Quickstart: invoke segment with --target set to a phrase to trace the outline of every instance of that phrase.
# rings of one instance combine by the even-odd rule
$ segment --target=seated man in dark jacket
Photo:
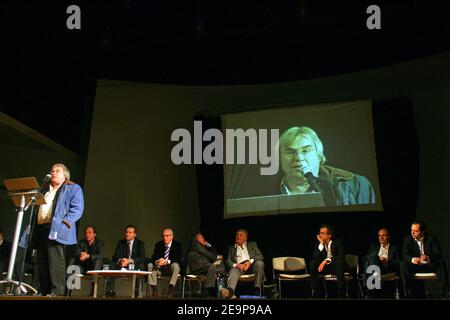
[[[403,242],[403,260],[401,264],[401,274],[407,297],[412,298],[416,298],[424,295],[423,286],[412,278],[415,273],[428,273],[432,272],[436,273],[438,279],[440,292],[445,298],[448,282],[447,267],[437,237],[426,232],[426,227],[424,222],[416,220],[411,224],[411,235],[406,237]]]
[[[164,229],[162,235],[162,240],[156,243],[154,249],[153,254],[148,265],[148,270],[153,272],[149,277],[149,284],[151,285],[153,293],[152,292],[153,297],[160,297],[157,288],[157,275],[166,275],[170,277],[169,283],[168,298],[174,298],[174,291],[181,268],[182,261],[182,251],[180,242],[174,240],[173,229]]]
[[[69,265],[76,265],[80,267],[81,271],[84,275],[87,271],[94,270],[101,270],[103,262],[104,254],[104,241],[97,239],[96,234],[96,229],[92,226],[88,226],[85,230],[84,235],[84,239],[80,240],[77,244],[73,257],[69,260]],[[92,284],[96,283],[96,274],[92,279]]]
[[[319,297],[322,295],[319,291],[320,283],[319,274],[335,274],[337,278],[338,298],[345,298],[345,271],[346,267],[345,256],[345,251],[343,243],[340,239],[334,238],[334,231],[332,227],[328,225],[322,225],[317,236],[317,241],[313,251],[312,259],[310,262],[311,285],[313,297]]]
[[[104,254],[104,241],[97,238],[96,235],[96,229],[92,226],[87,226],[84,234],[85,238],[79,241],[75,250],[74,255],[72,259],[70,264],[79,265],[82,269],[82,273],[85,273],[90,270],[101,270],[103,262]]]
[[[197,275],[206,274],[206,279],[203,288],[202,296],[208,296],[212,297],[215,296],[215,286],[217,275],[225,271],[225,267],[223,261],[223,256],[218,254],[215,248],[210,243],[206,241],[204,237],[201,233],[197,233],[192,241],[191,247],[188,253],[187,258],[189,273]]]
[[[118,241],[116,245],[115,252],[112,258],[112,269],[136,269],[143,270],[145,267],[145,263],[146,259],[145,254],[145,245],[143,241],[137,238],[137,230],[136,226],[132,225],[126,225],[124,232],[124,239]],[[114,296],[114,280],[112,277],[109,281],[109,289],[107,293],[108,296]]]
[[[369,266],[379,266],[381,274],[395,273],[398,274],[399,270],[399,252],[398,247],[390,242],[390,236],[389,231],[385,228],[381,228],[378,232],[378,243],[372,243],[367,254],[366,255],[364,261],[365,283],[366,285],[367,277],[372,274],[367,272]],[[369,287],[369,295],[378,295],[379,293],[372,292],[372,291]]]

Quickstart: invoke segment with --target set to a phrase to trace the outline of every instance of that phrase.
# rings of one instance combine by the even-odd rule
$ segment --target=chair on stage
[[[344,272],[344,278],[346,286],[346,297],[349,298],[348,282],[354,280],[357,282],[358,290],[360,297],[364,296],[360,281],[358,279],[360,273],[359,270],[359,256],[352,254],[345,254],[345,261],[347,265],[351,272]],[[327,286],[326,282],[337,282],[337,274],[327,274],[319,276],[322,278],[325,291],[325,297],[328,298]]]
[[[310,276],[307,272],[307,268],[306,263],[304,258],[300,257],[276,257],[272,259],[273,273],[273,277],[274,281],[278,280],[279,298],[283,297],[282,296],[282,282],[304,282],[310,280]]]
[[[197,275],[190,273],[189,266],[187,266],[185,274],[183,277],[182,290],[182,299],[186,298],[185,297],[186,282],[188,283],[189,289],[189,296],[192,297],[192,287],[191,283],[193,282],[198,284],[198,290],[200,293],[202,289],[202,285],[206,278],[206,276],[201,274]]]

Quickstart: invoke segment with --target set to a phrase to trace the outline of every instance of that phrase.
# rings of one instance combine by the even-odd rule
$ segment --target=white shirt
[[[420,255],[425,255],[424,250],[424,238],[423,235],[421,239],[415,239],[416,242],[419,247]],[[414,258],[413,259],[412,257],[411,262],[413,262]],[[421,263],[425,263],[427,262],[422,262],[421,260]]]
[[[382,258],[388,259],[389,249],[390,244],[385,245],[385,246],[380,244],[380,249],[378,253],[378,255],[381,259]]]
[[[254,262],[254,259],[250,259],[250,258],[247,247],[247,243],[245,242],[242,246],[242,247],[236,244],[235,245],[236,250],[237,248],[236,257],[236,263],[233,264],[233,267],[236,267],[236,265],[248,260],[252,263]]]
[[[47,203],[39,206],[38,217],[38,224],[40,224],[51,223],[53,204],[56,193],[59,187],[55,189],[51,184],[49,187],[49,191],[45,193],[44,197],[46,202]]]
[[[420,239],[415,239],[415,240],[419,247],[420,253],[420,255],[424,255],[424,246],[423,239],[424,241],[423,237]]]
[[[318,247],[318,248],[321,252],[325,249],[327,252],[327,256],[326,261],[327,259],[330,264],[333,256],[332,255],[331,248],[332,240],[330,240],[328,244],[325,246],[324,244],[320,243]]]

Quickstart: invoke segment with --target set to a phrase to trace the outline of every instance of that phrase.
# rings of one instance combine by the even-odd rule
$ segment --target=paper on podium
[[[227,214],[236,214],[252,212],[276,212],[282,210],[289,210],[305,208],[321,207],[325,206],[322,194],[320,193],[314,192],[310,193],[289,195],[285,194],[264,196],[243,198],[227,199],[226,206]]]
[[[8,196],[10,196],[14,203],[16,207],[19,207],[21,203],[21,198],[23,194],[25,197],[25,202],[28,203],[31,197],[36,196],[35,204],[37,205],[46,204],[43,194],[38,192],[39,188],[39,185],[35,178],[36,177],[26,177],[24,178],[8,179],[3,181],[5,186],[8,191]]]

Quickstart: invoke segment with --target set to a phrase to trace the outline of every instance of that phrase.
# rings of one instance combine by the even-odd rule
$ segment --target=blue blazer
[[[65,245],[72,245],[77,243],[77,237],[76,222],[82,217],[84,206],[84,199],[82,190],[80,186],[70,181],[68,181],[60,187],[59,195],[57,199],[56,205],[54,208],[49,238]],[[69,228],[63,221],[67,222],[71,226]]]

